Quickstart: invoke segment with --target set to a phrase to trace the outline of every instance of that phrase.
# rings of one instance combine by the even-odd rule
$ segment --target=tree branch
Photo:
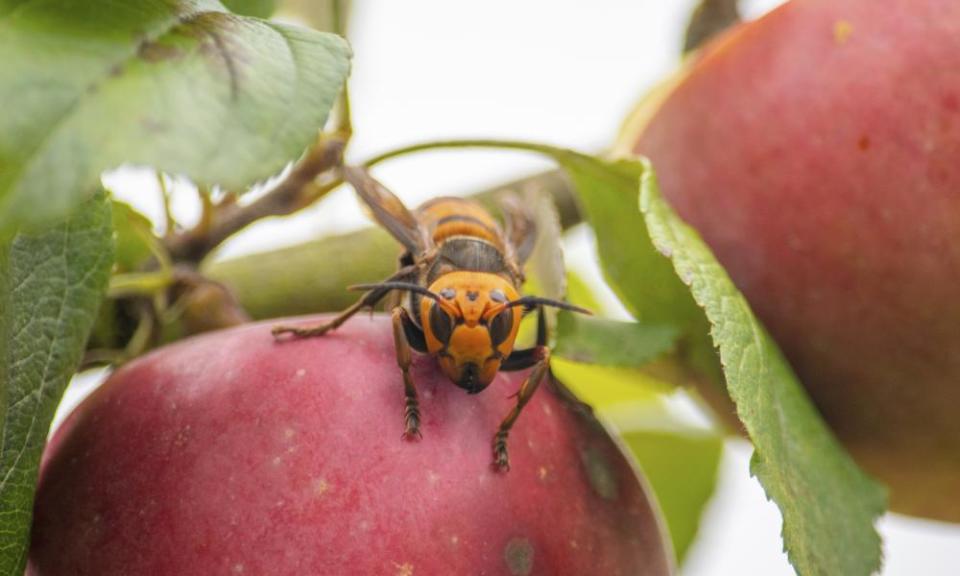
[[[287,176],[263,196],[249,204],[228,203],[218,206],[208,224],[175,234],[164,241],[173,261],[180,263],[197,263],[229,237],[254,222],[265,217],[291,214],[315,201],[334,186],[318,184],[315,180],[321,174],[340,166],[345,143],[340,139],[321,139],[293,168]]]

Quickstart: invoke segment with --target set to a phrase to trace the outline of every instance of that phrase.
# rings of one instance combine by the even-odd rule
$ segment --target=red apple
[[[625,128],[619,148],[651,157],[664,193],[679,213],[699,230],[785,352],[825,418],[862,465],[891,486],[894,510],[960,522],[960,183],[960,3],[955,0],[794,0],[756,21],[741,26],[708,45],[655,100],[650,100]]]
[[[402,440],[404,395],[388,318],[356,318],[326,337],[277,343],[269,332],[273,321],[200,336],[157,351],[120,369],[64,422],[44,454],[28,573],[34,575],[204,575],[220,574],[321,575],[587,574],[668,575],[671,563],[653,505],[633,467],[602,428],[544,386],[521,414],[510,438],[512,470],[503,474],[492,469],[491,438],[500,419],[507,413],[524,374],[501,374],[483,394],[471,396],[445,379],[431,357],[417,357],[412,373],[421,391],[423,440]]]

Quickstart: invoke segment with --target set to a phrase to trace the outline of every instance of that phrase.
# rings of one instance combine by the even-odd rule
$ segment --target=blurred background
[[[593,1],[589,5],[571,0],[488,1],[481,3],[457,3],[439,0],[357,0],[351,19],[349,36],[355,52],[350,88],[354,130],[347,161],[357,162],[388,149],[420,141],[472,137],[537,141],[592,152],[602,151],[613,141],[620,123],[640,96],[679,63],[685,26],[695,3],[691,0]],[[733,439],[724,448],[716,492],[703,517],[701,529],[681,572],[687,576],[708,576],[738,574],[793,575],[781,549],[779,513],[749,473],[750,445]],[[378,167],[375,174],[411,207],[435,195],[472,193],[551,166],[538,158],[516,153],[481,151],[446,151],[420,154]],[[350,189],[339,189],[314,206],[288,218],[262,221],[227,242],[216,256],[222,258],[260,251],[369,225]],[[944,576],[956,574],[960,548],[960,527],[889,515],[879,525],[885,540],[886,576]],[[110,189],[158,222],[162,219],[161,195],[142,192],[157,185],[152,172],[122,168],[104,178]],[[602,284],[589,230],[582,225],[568,234],[565,246],[567,263],[595,288],[613,314],[626,315]],[[181,183],[175,189],[173,211],[180,222],[189,226],[199,218],[198,197]],[[72,387],[61,407],[61,416],[100,380],[98,376],[87,374]],[[741,1],[743,15],[752,19],[780,3],[772,0]],[[704,419],[687,406],[691,420]]]

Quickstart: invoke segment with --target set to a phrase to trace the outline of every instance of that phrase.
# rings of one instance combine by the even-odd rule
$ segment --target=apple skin
[[[698,229],[781,347],[834,432],[864,467],[892,487],[891,504],[895,511],[960,522],[960,3],[953,0],[793,0],[756,21],[739,26],[713,42],[691,60],[658,98],[646,101],[625,127],[617,148],[651,158],[664,194],[682,217]]]
[[[421,397],[423,439],[402,440],[404,396],[388,317],[355,317],[334,333],[321,338],[276,342],[269,332],[274,321],[199,336],[156,351],[121,368],[65,420],[45,452],[37,499],[28,574],[36,576],[145,574],[186,576],[219,574],[326,575],[538,574],[662,575],[671,573],[671,552],[643,482],[603,427],[543,386],[522,413],[510,437],[511,471],[493,471],[491,439],[525,373],[501,374],[487,390],[472,397],[446,379],[430,356],[416,356],[412,372]]]

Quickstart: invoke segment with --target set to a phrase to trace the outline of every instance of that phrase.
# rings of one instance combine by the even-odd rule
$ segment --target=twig
[[[179,263],[197,263],[229,237],[250,224],[262,218],[290,214],[311,203],[334,187],[332,182],[322,186],[314,181],[317,176],[341,165],[344,144],[342,140],[321,138],[317,145],[309,151],[293,168],[287,176],[262,197],[249,204],[224,204],[213,216],[208,226],[196,228],[173,235],[164,242],[173,260]]]
[[[214,204],[211,197],[212,193],[211,189],[206,186],[198,186],[197,191],[201,201],[201,214],[199,223],[196,226],[196,230],[201,233],[206,233],[210,227],[214,217]]]
[[[170,197],[170,192],[167,186],[165,176],[161,171],[157,170],[156,176],[159,186],[164,213],[164,237],[170,237],[175,233],[178,227],[177,223],[172,213]]]

